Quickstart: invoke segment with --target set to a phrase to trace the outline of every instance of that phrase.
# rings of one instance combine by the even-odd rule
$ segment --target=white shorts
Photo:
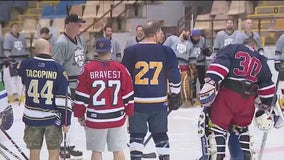
[[[99,152],[103,152],[107,143],[108,151],[112,151],[111,152],[124,150],[126,147],[127,142],[126,141],[126,127],[125,123],[123,126],[115,128],[105,129],[96,129],[85,127],[86,135],[86,144],[87,150],[90,150]]]

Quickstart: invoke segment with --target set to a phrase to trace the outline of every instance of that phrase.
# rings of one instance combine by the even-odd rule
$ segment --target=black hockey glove
[[[208,48],[206,48],[202,50],[203,55],[208,56],[206,57],[210,57],[212,55],[212,51]]]
[[[180,92],[179,94],[174,94],[168,95],[168,106],[170,111],[172,110],[176,110],[180,107],[181,107],[183,103],[182,100]]]
[[[280,72],[284,71],[284,61],[282,60],[276,61],[275,59],[274,63],[274,67],[276,71]]]

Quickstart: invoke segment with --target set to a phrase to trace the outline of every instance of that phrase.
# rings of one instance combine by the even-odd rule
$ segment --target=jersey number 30
[[[241,59],[242,57],[242,60],[240,60],[240,64],[241,68],[234,68],[233,71],[235,75],[240,76],[244,76],[248,79],[254,82],[258,81],[257,80],[257,76],[261,70],[262,66],[260,60],[255,57],[251,57],[247,52],[237,52],[235,56],[236,59]]]
[[[136,70],[141,68],[141,70],[136,74],[135,79],[135,84],[140,85],[158,85],[158,78],[161,71],[163,67],[163,66],[162,62],[150,62],[148,63],[144,61],[138,61],[135,65]],[[150,84],[149,82],[149,78],[142,78],[149,70],[150,69],[155,69],[153,76],[150,81]]]

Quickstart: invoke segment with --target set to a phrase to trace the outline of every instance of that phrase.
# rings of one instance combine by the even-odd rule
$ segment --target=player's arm
[[[221,44],[220,46],[221,40],[221,32],[218,32],[216,35],[214,42],[213,52],[216,53],[219,51]]]
[[[218,87],[222,80],[224,80],[227,75],[229,72],[229,68],[231,65],[231,58],[229,53],[235,52],[234,51],[234,47],[233,49],[230,44],[220,50],[216,57],[215,61],[209,65],[209,66],[206,72],[205,83],[200,92],[199,91],[200,101],[203,106],[209,106],[212,104],[216,97],[218,93]],[[228,53],[225,52],[230,52]]]
[[[133,82],[130,74],[127,69],[123,66],[122,73],[121,81],[122,85],[121,89],[122,93],[122,97],[125,107],[126,114],[129,116],[133,116],[134,114],[134,97]]]
[[[65,60],[67,57],[66,53],[67,51],[66,52],[67,48],[67,43],[61,41],[57,41],[55,44],[55,45],[52,50],[52,54],[54,59],[59,63],[62,65],[63,65]]]
[[[72,101],[70,95],[70,91],[69,84],[67,79],[67,75],[63,68],[63,66],[62,65],[58,71],[58,77],[56,82],[57,88],[56,92],[55,93],[55,103],[59,112],[61,116],[61,124],[65,126],[70,126],[71,122],[72,105]]]
[[[122,61],[121,63],[127,68],[131,75],[133,73],[134,65],[134,61],[133,63],[134,58],[133,60],[132,55],[134,55],[132,48],[134,47],[131,46],[124,49],[124,51]]]
[[[268,65],[266,61],[262,61],[262,66],[260,74],[262,74],[257,77],[259,77],[258,84],[258,94],[260,98],[262,104],[268,106],[266,107],[271,107],[272,101],[275,91],[275,85],[273,81],[272,80],[272,74]]]
[[[10,37],[11,36],[7,33],[5,36],[3,47],[3,52],[5,57],[8,57],[12,55],[11,51],[13,46],[11,45],[13,45],[12,40]]]
[[[166,67],[166,75],[168,79],[169,85],[169,89],[170,93],[168,96],[168,106],[170,110],[176,110],[182,105],[181,92],[180,94],[181,88],[181,75],[178,66],[178,64],[176,56],[174,52],[171,48],[167,47],[165,47],[168,53],[166,53],[168,57]]]
[[[274,66],[276,71],[284,71],[284,34],[282,35],[281,35],[279,39],[278,39],[276,44],[275,55]]]
[[[89,84],[89,80],[88,73],[89,73],[86,69],[86,67],[84,67],[84,72],[79,75],[77,79],[78,81],[77,90],[76,88],[75,95],[75,100],[74,109],[73,107],[74,116],[78,118],[78,120],[81,125],[86,125],[84,124],[85,116],[86,109],[89,103],[91,96],[89,92],[87,92],[91,89],[88,87],[92,86]]]

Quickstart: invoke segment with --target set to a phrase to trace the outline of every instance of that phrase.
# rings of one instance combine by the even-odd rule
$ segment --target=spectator
[[[81,23],[85,23],[86,21],[80,18],[79,18],[77,14],[69,14],[65,19],[65,32],[59,36],[57,40],[53,49],[53,58],[62,65],[63,65],[67,73],[71,91],[71,97],[73,101],[75,98],[75,91],[77,87],[77,78],[86,61],[87,57],[87,50],[86,45],[83,39],[80,36],[79,38]],[[78,150],[75,150],[75,144],[74,139],[77,137],[76,132],[72,132],[80,126],[76,123],[71,125],[70,131],[67,135],[67,152],[68,153],[64,154],[64,149],[62,146],[60,153],[61,158],[66,158],[70,157],[81,158],[82,156],[82,152]],[[73,118],[75,122],[75,118]]]
[[[40,33],[40,37],[46,39],[52,47],[53,46],[54,46],[56,41],[58,37],[56,37],[52,34],[50,34],[50,30],[46,27],[42,27],[44,28],[41,28]]]
[[[112,38],[112,28],[109,26],[105,26],[104,29],[104,37],[110,40],[111,40],[111,48],[112,46],[111,51],[112,55],[111,57],[112,59],[117,61],[120,62],[121,60],[122,55],[121,54],[121,49],[119,44],[118,41]]]
[[[27,50],[26,40],[24,35],[20,33],[20,27],[18,23],[15,23],[11,24],[11,32],[10,32],[5,35],[3,48],[5,57],[3,71],[3,78],[6,90],[7,90],[8,98],[9,102],[20,101],[24,99],[23,89],[24,90],[23,86],[21,82],[21,78],[18,75],[17,70],[16,68],[18,63],[25,59],[29,57],[30,53]]]
[[[144,40],[145,36],[144,38],[144,33],[143,26],[141,25],[137,25],[136,28],[136,36],[131,37],[129,40],[127,40],[125,48],[129,47],[131,45],[136,44]]]

